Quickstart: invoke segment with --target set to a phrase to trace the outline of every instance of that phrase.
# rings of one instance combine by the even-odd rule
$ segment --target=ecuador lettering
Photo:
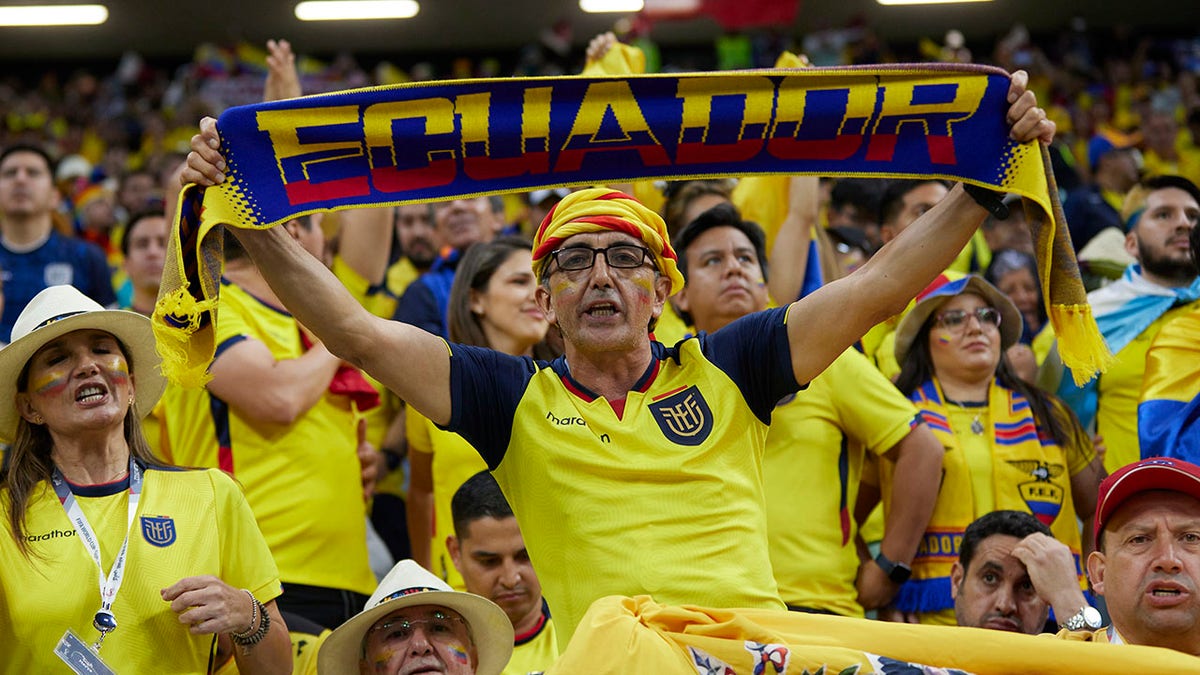
[[[764,173],[829,174],[854,170],[877,175],[944,175],[995,184],[1002,180],[1010,147],[1003,117],[1008,80],[1001,72],[977,67],[965,71],[859,70],[851,68],[612,78],[541,78],[447,82],[360,90],[229,109],[219,121],[233,182],[261,225],[304,212],[368,204],[426,201],[458,195],[493,193],[556,184],[563,185],[646,178]],[[971,138],[970,150],[956,144]],[[978,151],[982,138],[992,148]]]

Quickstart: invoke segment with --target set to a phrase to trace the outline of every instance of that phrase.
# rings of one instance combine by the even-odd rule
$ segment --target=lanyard
[[[123,579],[129,535],[136,513],[143,481],[142,470],[130,457],[129,469],[128,519],[124,541],[108,575],[104,574],[101,558],[99,541],[60,470],[55,466],[52,476],[52,483],[57,496],[79,537],[98,569],[101,607],[94,617],[93,625],[101,634],[95,645],[97,650],[107,634],[116,628],[116,621],[111,609]]]

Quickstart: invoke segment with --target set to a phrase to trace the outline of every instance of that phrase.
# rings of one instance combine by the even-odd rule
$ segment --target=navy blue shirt
[[[49,286],[68,284],[74,286],[86,295],[105,307],[116,306],[116,297],[112,286],[110,272],[104,252],[94,244],[64,236],[52,230],[49,238],[42,246],[28,253],[15,253],[0,242],[0,278],[3,282],[4,308],[0,328],[0,341],[11,342],[11,332],[17,317],[35,295]]]

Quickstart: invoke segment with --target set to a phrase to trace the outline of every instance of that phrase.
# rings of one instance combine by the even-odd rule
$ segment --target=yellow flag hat
[[[685,282],[678,268],[677,256],[670,244],[665,223],[659,214],[625,193],[601,187],[577,191],[562,199],[547,215],[538,229],[533,242],[533,271],[540,280],[554,251],[560,248],[566,240],[577,234],[608,231],[624,232],[642,241],[652,253],[659,271],[671,280],[671,295],[682,289]]]

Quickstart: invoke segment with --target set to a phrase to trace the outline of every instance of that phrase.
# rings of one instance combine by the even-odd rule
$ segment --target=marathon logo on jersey
[[[62,538],[74,537],[77,533],[73,530],[61,530],[53,529],[47,532],[39,534],[31,534],[25,536],[25,540],[30,543],[39,542]]]
[[[652,401],[649,407],[663,434],[674,443],[689,446],[701,445],[709,436],[713,427],[713,416],[708,404],[697,387],[693,385],[666,394]]]
[[[149,543],[158,547],[166,547],[174,543],[176,539],[176,529],[173,519],[168,516],[141,516],[141,529],[144,539]]]

